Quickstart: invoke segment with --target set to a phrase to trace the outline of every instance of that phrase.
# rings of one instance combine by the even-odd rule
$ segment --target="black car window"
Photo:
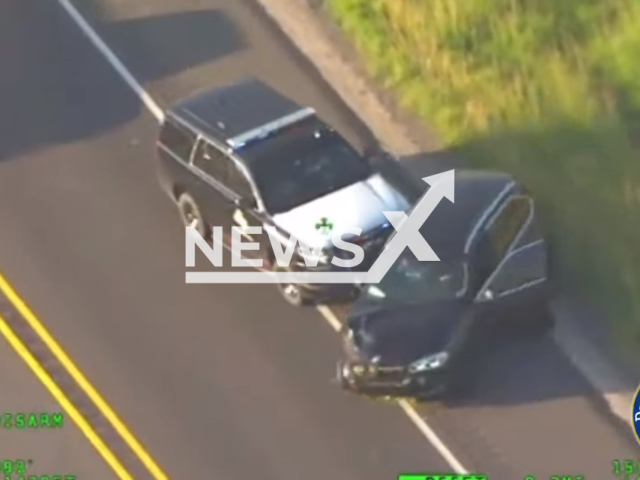
[[[487,233],[495,256],[500,259],[506,254],[530,215],[531,203],[529,198],[524,196],[514,196],[509,200],[499,212],[497,216],[488,224]]]
[[[197,135],[190,130],[171,119],[167,118],[164,122],[161,128],[159,138],[159,142],[184,160],[188,161]]]
[[[226,185],[227,175],[227,163],[231,162],[224,153],[209,144],[205,141],[201,141],[196,148],[193,159],[193,165],[197,167],[201,170],[206,173],[214,179]]]
[[[530,198],[523,196],[515,196],[510,198],[496,214],[488,222],[478,242],[474,264],[473,285],[479,287],[493,273],[509,250],[530,214],[531,205]]]
[[[422,262],[418,260],[410,249],[405,249],[380,282],[376,285],[372,285],[365,291],[368,299],[375,302],[390,305],[396,304],[415,303],[456,298],[459,294],[463,293],[466,283],[466,267],[462,261],[426,261]]]
[[[539,243],[520,250],[510,255],[508,260],[500,268],[487,287],[495,294],[502,294],[506,292],[512,291],[530,283],[545,278],[547,274],[546,247],[544,243]]]
[[[357,152],[343,139],[337,133],[326,131],[321,133],[317,132],[302,136],[295,141],[271,148],[253,161],[251,167],[255,181],[267,211],[273,214],[282,213],[337,190],[366,179],[372,174],[371,168]]]
[[[240,171],[232,161],[228,161],[228,173],[227,184],[228,188],[242,198],[249,200],[253,199],[253,195],[251,186],[244,174]]]

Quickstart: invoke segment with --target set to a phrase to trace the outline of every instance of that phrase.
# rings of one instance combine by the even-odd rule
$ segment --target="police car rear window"
[[[337,133],[326,131],[319,135],[313,132],[299,137],[294,141],[286,141],[279,145],[274,145],[262,151],[260,155],[252,161],[251,169],[266,208],[272,214],[282,213],[335,191],[368,178],[372,173],[368,165],[360,155],[341,137]]]
[[[161,128],[159,136],[159,142],[169,149],[184,160],[188,160],[194,143],[196,138],[196,135],[169,118],[167,118]]]

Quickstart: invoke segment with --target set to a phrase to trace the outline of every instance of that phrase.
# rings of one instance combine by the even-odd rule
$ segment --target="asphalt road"
[[[75,475],[76,480],[91,479],[107,479],[113,476],[108,466],[83,436],[71,419],[65,416],[61,408],[28,367],[4,339],[0,339],[0,383],[2,387],[2,399],[0,411],[0,479],[13,472],[15,476],[8,478],[15,478],[24,464],[27,475]],[[34,414],[39,417],[44,413],[49,419],[53,415],[63,414],[63,425],[59,428],[18,428],[15,422],[18,414],[26,414],[30,420]],[[5,420],[13,419],[13,424],[7,424]]]
[[[444,461],[399,409],[342,394],[330,381],[339,348],[337,336],[315,310],[288,307],[272,286],[231,285],[227,286],[184,285],[183,233],[175,209],[155,183],[153,147],[157,126],[152,116],[54,1],[23,0],[3,2],[0,20],[0,245],[0,268],[172,478],[235,478],[386,479],[409,470],[450,470]],[[605,415],[582,379],[550,341],[520,342],[492,354],[471,388],[470,397],[459,405],[421,409],[428,421],[468,469],[485,471],[500,480],[522,479],[525,474],[585,474],[588,480],[611,478],[611,460],[638,457],[637,444]],[[92,0],[77,3],[84,15],[162,106],[198,89],[223,83],[250,74],[260,76],[300,101],[313,106],[354,141],[367,142],[367,132],[251,1]]]

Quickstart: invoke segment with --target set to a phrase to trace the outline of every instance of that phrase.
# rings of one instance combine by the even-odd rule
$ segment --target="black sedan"
[[[348,317],[345,339],[346,358],[338,364],[337,374],[341,387],[353,392],[376,396],[397,396],[431,398],[447,393],[462,378],[461,373],[474,362],[484,333],[497,322],[504,321],[514,325],[535,322],[546,329],[552,322],[547,310],[547,245],[539,229],[534,200],[525,189],[506,174],[475,171],[456,171],[455,188],[455,204],[443,199],[419,231],[440,258],[439,262],[419,262],[408,247],[400,255],[380,283],[364,286]]]

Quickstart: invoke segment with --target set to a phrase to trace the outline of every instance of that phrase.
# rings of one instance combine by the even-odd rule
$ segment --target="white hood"
[[[331,245],[331,236],[316,227],[326,217],[327,223],[333,224],[333,231],[348,227],[356,227],[361,228],[363,234],[388,222],[382,211],[406,211],[410,206],[406,198],[384,180],[380,175],[376,174],[363,181],[349,186],[273,217],[274,222],[281,228],[301,241],[312,247]]]

